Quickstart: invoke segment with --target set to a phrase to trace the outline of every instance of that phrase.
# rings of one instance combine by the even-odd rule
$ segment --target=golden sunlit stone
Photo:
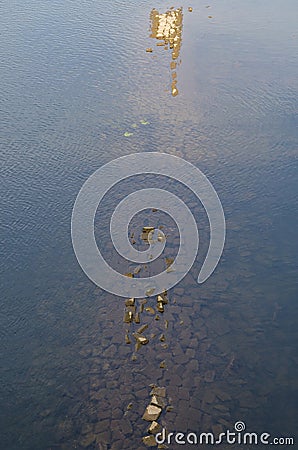
[[[164,311],[164,306],[162,302],[158,302],[157,305],[157,310],[161,313],[165,312]]]
[[[123,322],[124,321],[126,323],[131,323],[133,319],[133,312],[131,311],[125,311],[124,316]]]
[[[146,52],[152,53],[153,52],[152,48],[146,48]]]
[[[145,308],[145,311],[152,315],[155,314],[155,310],[151,307],[149,306]]]
[[[152,434],[155,434],[161,431],[162,427],[161,426],[158,422],[154,421],[152,421],[152,422],[148,428],[148,432]]]
[[[124,275],[130,278],[133,278],[134,276],[134,274],[132,273],[125,273]]]
[[[157,443],[154,436],[152,435],[148,435],[150,436],[146,436],[142,438],[142,440],[145,446],[150,447],[156,447],[157,445]]]
[[[138,343],[142,345],[146,345],[149,341],[146,337],[137,333],[133,333],[133,335],[134,337],[137,342]]]
[[[149,296],[153,295],[153,294],[155,290],[155,288],[148,288],[150,289],[146,290],[145,294],[147,295],[145,296]]]
[[[160,368],[164,369],[166,366],[165,360],[164,362],[163,360],[160,364]]]
[[[135,315],[134,320],[136,324],[139,324],[140,322],[140,315],[138,311]]]
[[[162,409],[159,407],[151,404],[147,406],[145,411],[142,417],[143,420],[150,421],[156,421],[159,417],[161,413]]]
[[[166,402],[164,398],[159,396],[153,395],[151,400],[151,404],[152,404],[161,408],[165,408],[166,406]]]
[[[135,299],[133,298],[129,298],[131,299],[127,299],[125,302],[125,306],[134,306],[135,304]]]
[[[191,12],[193,11],[193,8],[192,7],[188,7],[188,11]]]
[[[138,274],[141,270],[141,266],[137,266],[134,270],[134,274]]]
[[[131,342],[128,334],[125,334],[125,342],[126,344],[130,344]]]
[[[148,233],[152,231],[154,231],[155,228],[151,226],[145,226],[144,228],[143,226],[143,231],[144,233]]]
[[[160,302],[164,304],[168,304],[168,300],[166,296],[164,295],[166,294],[161,294],[163,295],[159,295],[157,296],[157,300],[158,304]]]

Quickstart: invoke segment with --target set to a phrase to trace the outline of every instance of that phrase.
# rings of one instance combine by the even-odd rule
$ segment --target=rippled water
[[[147,426],[141,417],[150,399],[150,383],[166,386],[173,411],[164,413],[162,419],[169,431],[206,431],[230,428],[241,419],[250,431],[268,432],[273,436],[295,436],[298,398],[297,373],[297,158],[297,2],[272,0],[240,2],[233,1],[184,3],[172,6],[184,6],[181,60],[177,73],[179,96],[171,97],[170,53],[150,39],[149,16],[153,7],[164,13],[168,5],[158,2],[34,1],[3,1],[1,5],[1,49],[2,57],[1,94],[1,194],[2,294],[0,318],[1,354],[1,449],[32,450],[87,448],[140,449]],[[118,198],[140,187],[158,182],[183,198],[201,218],[202,248],[194,268],[178,286],[170,291],[164,318],[170,322],[166,334],[168,348],[163,350],[158,338],[143,348],[131,362],[133,347],[124,344],[126,326],[122,324],[124,300],[97,289],[79,268],[71,246],[70,221],[73,203],[82,184],[95,169],[116,157],[136,152],[162,151],[183,157],[199,167],[209,178],[220,196],[228,222],[225,252],[215,273],[203,286],[195,282],[207,248],[208,224],[201,206],[180,186],[151,178],[130,180],[106,199],[104,214],[96,220],[98,239],[112,260],[110,243],[101,236]],[[175,247],[176,229],[164,216],[149,213],[134,220],[132,230],[139,230],[146,219],[167,226]],[[150,321],[150,332],[159,335],[164,329],[163,320],[157,322],[144,313],[144,321]],[[160,360],[166,360],[166,370],[159,370]],[[123,263],[123,272],[131,270]]]

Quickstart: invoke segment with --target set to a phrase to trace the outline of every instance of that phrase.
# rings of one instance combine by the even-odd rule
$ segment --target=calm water
[[[172,6],[184,6],[181,63],[177,69],[178,96],[171,97],[171,55],[150,38],[150,13],[153,7],[163,13],[172,5],[163,2],[79,1],[1,1],[1,209],[2,279],[0,323],[1,349],[1,450],[39,450],[85,448],[140,449],[148,426],[141,418],[150,397],[150,383],[167,387],[168,402],[174,408],[160,417],[168,431],[199,432],[233,429],[234,422],[244,420],[248,431],[295,437],[298,411],[297,298],[297,190],[297,22],[298,6],[295,0],[233,1],[180,3]],[[70,221],[73,203],[82,184],[98,167],[114,158],[136,152],[161,151],[181,156],[199,167],[210,179],[222,200],[227,222],[227,239],[223,257],[213,276],[200,287],[195,280],[207,249],[208,225],[201,206],[178,184],[145,177],[126,182],[105,200],[104,214],[96,218],[97,237],[112,261],[111,244],[101,235],[118,200],[141,186],[167,187],[186,201],[201,218],[202,240],[198,260],[186,278],[170,292],[163,319],[156,322],[146,311],[141,323],[150,323],[148,334],[156,334],[132,362],[133,345],[125,345],[124,301],[95,287],[79,268],[71,246]],[[134,219],[131,229],[137,233],[146,221],[167,227],[174,251],[177,231],[167,217],[149,212]],[[168,348],[163,348],[157,336],[165,332]],[[122,273],[133,269],[123,262]],[[166,369],[159,369],[160,361],[166,360]],[[235,448],[253,448],[236,444]],[[164,319],[170,322],[165,331]],[[147,303],[154,306],[154,298]]]

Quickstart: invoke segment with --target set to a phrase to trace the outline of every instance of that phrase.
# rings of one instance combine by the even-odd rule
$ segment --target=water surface
[[[236,420],[243,420],[250,431],[268,432],[273,436],[295,436],[297,412],[297,187],[297,2],[273,0],[242,2],[235,1],[182,3],[172,6],[183,7],[181,62],[177,69],[178,96],[171,97],[171,55],[150,38],[150,12],[154,8],[163,13],[168,6],[162,2],[30,1],[2,2],[1,31],[2,74],[1,79],[1,193],[2,293],[0,323],[1,347],[1,449],[39,450],[85,448],[141,449],[147,426],[141,417],[150,398],[150,382],[166,386],[173,410],[161,418],[169,430],[208,432],[215,425],[232,429]],[[128,181],[105,200],[104,212],[96,221],[98,239],[112,259],[111,245],[100,233],[118,199],[142,186],[166,187],[183,198],[200,218],[202,245],[197,262],[184,280],[169,293],[169,303],[163,317],[170,322],[166,334],[168,349],[163,349],[157,338],[139,351],[137,361],[131,361],[133,347],[124,344],[123,300],[106,293],[91,284],[79,267],[71,246],[70,221],[73,203],[82,184],[94,170],[114,158],[136,152],[161,151],[183,157],[199,167],[209,178],[222,201],[228,225],[225,252],[215,273],[203,286],[195,283],[208,243],[208,224],[202,208],[186,189],[162,179],[142,178]],[[169,228],[174,250],[178,231],[167,217],[149,212],[136,218],[131,229],[140,230],[146,220]],[[164,323],[152,320],[150,333],[162,333]],[[115,259],[113,263],[126,273],[130,268]],[[160,360],[166,360],[166,370],[159,370]]]

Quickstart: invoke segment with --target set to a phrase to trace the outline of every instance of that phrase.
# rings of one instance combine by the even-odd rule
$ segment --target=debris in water
[[[160,407],[150,404],[146,407],[146,409],[142,417],[143,420],[150,421],[156,421],[159,417],[162,411],[162,407],[161,409]]]
[[[145,446],[150,447],[156,447],[157,445],[157,443],[154,436],[152,435],[148,435],[150,436],[144,436],[142,439],[143,442]]]
[[[154,386],[150,393],[150,395],[154,395],[162,397],[164,397],[165,399],[166,395],[166,389],[167,388],[163,387]]]
[[[161,313],[165,312],[164,311],[164,306],[162,302],[158,302],[157,305],[157,310]]]
[[[138,274],[141,270],[141,266],[137,266],[134,270],[134,274]]]
[[[134,298],[130,298],[125,301],[125,306],[134,306],[135,304],[135,300]]]
[[[162,427],[161,426],[158,422],[154,421],[153,420],[149,427],[147,431],[152,434],[155,434],[161,431]]]
[[[135,315],[134,320],[136,324],[139,324],[140,322],[140,315],[138,311]]]
[[[145,295],[149,297],[152,296],[155,290],[155,288],[148,288],[150,289],[146,290],[145,294],[147,294]],[[146,309],[147,311],[147,308]]]

